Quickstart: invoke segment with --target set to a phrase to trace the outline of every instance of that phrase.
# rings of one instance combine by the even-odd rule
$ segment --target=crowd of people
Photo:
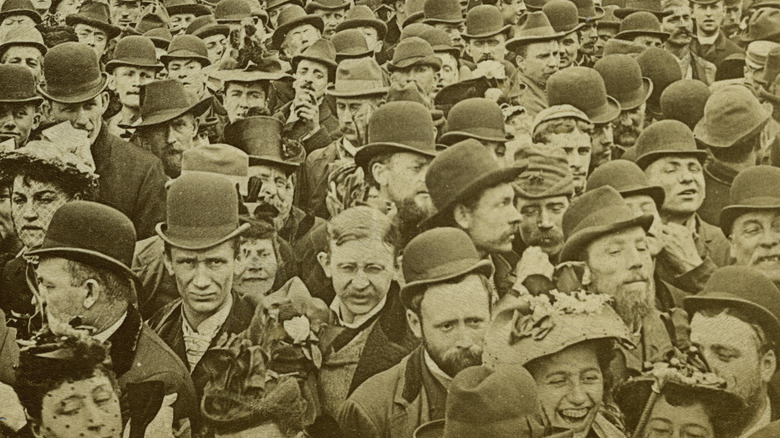
[[[0,437],[497,438],[761,438],[780,434],[780,0],[305,0],[83,0],[0,0]]]

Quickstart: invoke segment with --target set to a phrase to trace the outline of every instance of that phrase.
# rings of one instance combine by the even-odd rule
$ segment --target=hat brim
[[[740,204],[730,205],[723,208],[719,215],[719,225],[725,236],[731,235],[731,231],[734,221],[740,216],[749,212],[764,210],[780,210],[780,196],[778,197],[761,197],[748,199]]]
[[[202,39],[210,36],[217,35],[229,36],[230,28],[227,24],[218,23],[204,26],[200,28],[193,32],[193,35],[198,37]]]
[[[42,17],[35,10],[23,9],[17,9],[13,10],[4,11],[0,13],[0,21],[4,20],[7,17],[12,16],[21,15],[29,17],[38,25],[42,23]]]
[[[267,156],[249,155],[249,166],[252,167],[252,166],[269,164],[273,166],[277,166],[281,167],[288,172],[293,172],[300,167],[299,163],[290,162],[286,161],[273,157]]]
[[[507,50],[510,50],[514,52],[517,46],[530,43],[543,42],[551,41],[556,40],[567,34],[563,32],[555,32],[557,33],[541,36],[531,36],[517,37],[513,38],[506,42],[505,47],[506,45]]]
[[[504,143],[513,139],[514,135],[507,133],[503,133],[497,130],[491,130],[488,128],[478,128],[484,131],[482,134],[466,132],[464,131],[452,131],[444,133],[439,139],[442,144],[449,146],[454,144],[462,140],[471,138],[477,140]]]
[[[208,57],[199,55],[193,52],[186,51],[186,53],[183,51],[178,51],[174,53],[168,53],[160,57],[161,63],[167,64],[171,61],[175,59],[194,59],[200,61],[204,67],[211,65],[211,61]]]
[[[607,104],[593,114],[587,114],[590,121],[596,124],[608,123],[616,119],[620,115],[621,107],[618,101],[611,96],[607,96]]]
[[[670,33],[658,31],[640,30],[631,30],[627,31],[619,32],[614,38],[622,40],[630,40],[636,37],[641,36],[652,36],[661,38],[661,41],[664,42],[668,39]]]
[[[632,96],[612,96],[617,100],[622,110],[631,110],[637,108],[648,100],[652,93],[653,89],[653,83],[648,77],[642,77],[642,85],[641,90],[637,90]],[[623,97],[623,99],[619,98]]]
[[[406,308],[409,308],[413,297],[421,291],[421,287],[426,285],[439,283],[473,273],[481,274],[488,278],[493,275],[494,269],[492,262],[489,260],[483,259],[476,262],[472,260],[461,259],[449,262],[436,268],[440,273],[432,275],[430,278],[408,282],[400,289],[400,299]]]
[[[594,15],[590,16],[579,16],[578,14],[578,19],[584,23],[588,23],[594,21],[601,20],[607,14],[602,6],[594,5]]]
[[[330,84],[326,90],[326,94],[335,97],[349,97],[372,96],[378,95],[382,96],[386,95],[390,87],[370,88],[365,88],[357,90],[351,91],[337,91],[335,88],[335,84]]]
[[[204,237],[178,238],[167,234],[167,227],[166,223],[158,223],[155,229],[159,237],[165,242],[174,247],[189,250],[200,250],[212,248],[242,234],[252,226],[248,223],[241,224],[235,229],[226,235],[218,237]]]
[[[434,55],[425,57],[421,56],[414,57],[401,60],[395,65],[392,61],[387,64],[387,70],[392,73],[397,70],[407,68],[416,65],[427,65],[432,67],[436,69],[437,71],[441,69],[442,65],[441,59],[438,56]]]
[[[10,47],[17,46],[23,46],[34,47],[38,49],[43,56],[47,53],[48,49],[45,45],[37,42],[31,41],[8,41],[0,44],[0,58]]]
[[[384,41],[387,31],[387,25],[380,20],[376,19],[353,19],[351,20],[346,20],[338,25],[336,28],[336,32],[344,30],[356,28],[361,27],[369,27],[374,28],[377,32],[379,41]]]
[[[446,19],[438,18],[423,18],[422,23],[430,25],[439,24],[460,24],[465,22],[465,18],[459,18]],[[424,10],[423,13],[424,16]]]
[[[231,82],[241,82],[248,83],[264,81],[273,81],[280,80],[286,77],[292,77],[288,74],[283,72],[269,72],[255,71],[233,70],[218,70],[211,73],[209,76],[224,83]]]
[[[310,14],[316,9],[322,10],[333,11],[344,9],[348,8],[352,2],[346,1],[343,3],[336,5],[326,5],[315,0],[308,3],[305,8],[305,11]]]
[[[506,25],[500,29],[490,32],[479,34],[470,34],[462,33],[461,36],[464,39],[469,39],[484,38],[491,37],[497,35],[506,33],[508,34],[512,26]]]
[[[0,103],[24,104],[33,104],[37,105],[43,103],[43,98],[39,96],[35,95],[30,97],[18,99],[11,99],[0,97]]]
[[[190,4],[185,4],[172,6],[165,8],[169,16],[180,14],[192,14],[197,17],[211,14],[211,10],[206,6],[201,4],[194,3]]]
[[[105,32],[109,39],[117,38],[121,32],[121,28],[118,27],[105,22],[100,21],[78,14],[73,14],[66,17],[66,25],[73,27],[77,24],[83,24],[91,26],[101,30]]]
[[[287,33],[294,28],[302,25],[309,24],[317,28],[322,33],[324,29],[324,22],[321,17],[312,15],[305,15],[282,25],[276,28],[272,34],[271,43],[271,49],[278,50],[281,48],[281,44]]]
[[[434,150],[422,150],[414,147],[399,143],[381,142],[383,143],[370,143],[364,146],[357,151],[354,158],[356,165],[362,168],[366,174],[369,172],[368,165],[371,159],[376,156],[388,153],[405,152],[412,153],[432,158],[435,158],[437,152]]]
[[[665,198],[665,190],[660,186],[637,186],[635,187],[627,187],[619,190],[620,195],[624,198],[642,195],[650,196],[654,201],[659,211],[663,205]]]
[[[344,60],[349,59],[358,59],[368,57],[373,55],[374,51],[371,49],[367,49],[362,52],[354,52],[350,53],[346,52],[336,52],[336,62],[337,64]]]
[[[656,150],[639,156],[634,162],[643,170],[647,168],[651,164],[658,159],[664,156],[681,156],[696,157],[702,164],[706,160],[708,153],[703,150],[691,150],[687,151],[675,150]]]
[[[58,95],[49,93],[40,83],[37,87],[39,93],[47,99],[60,103],[78,103],[85,102],[92,99],[101,93],[105,91],[108,83],[108,74],[104,72],[100,74],[102,75],[101,81],[98,85],[91,89],[74,94],[65,96],[66,95]]]
[[[751,125],[746,129],[733,137],[733,139],[724,140],[724,139],[713,136],[707,129],[705,118],[703,118],[695,125],[693,132],[696,139],[709,147],[720,148],[729,148],[741,139],[762,129],[771,116],[769,112],[764,112],[763,116],[756,119],[756,123]]]
[[[128,266],[116,259],[96,251],[86,249],[69,247],[49,247],[31,250],[26,253],[27,256],[50,257],[59,257],[69,259],[74,259],[106,265],[117,268],[127,275],[136,285],[136,287],[140,287],[142,283],[135,273]]]
[[[413,438],[442,438],[444,434],[444,428],[445,422],[444,418],[439,420],[435,420],[422,424],[414,431]]]
[[[160,112],[140,121],[140,123],[130,126],[136,128],[156,125],[167,122],[188,113],[192,113],[197,116],[198,116],[206,111],[212,103],[212,97],[209,96],[186,108],[175,108]]]
[[[122,66],[141,67],[146,68],[153,68],[159,70],[163,69],[164,65],[160,63],[155,61],[151,62],[145,59],[135,59],[137,60],[127,59],[122,60],[118,59],[114,59],[106,63],[105,67],[105,71],[110,74],[113,74],[113,70],[117,67]]]
[[[646,231],[650,228],[654,219],[653,215],[643,215],[629,220],[617,222],[605,225],[588,227],[579,230],[566,239],[560,253],[560,262],[579,261],[580,252],[590,243],[594,240],[600,237],[613,232],[619,231],[638,226],[642,228]]]
[[[672,11],[650,11],[645,9],[631,8],[619,8],[614,11],[614,15],[619,18],[623,19],[629,15],[636,12],[648,12],[656,16],[660,20],[665,17],[672,14]]]

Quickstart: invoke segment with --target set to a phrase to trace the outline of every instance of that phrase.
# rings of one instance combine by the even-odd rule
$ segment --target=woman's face
[[[79,438],[83,437],[108,438],[119,438],[122,434],[122,424],[121,411],[118,397],[109,379],[101,372],[96,372],[93,377],[75,382],[65,382],[59,387],[48,392],[43,398],[40,423],[36,436],[44,438]]]
[[[604,382],[594,346],[586,341],[569,347],[562,351],[543,358],[529,368],[538,386],[540,404],[544,413],[550,420],[553,426],[573,430],[576,436],[586,436],[591,420],[602,402]]]
[[[714,438],[715,434],[709,415],[702,404],[698,403],[688,406],[673,406],[666,401],[665,396],[660,396],[654,406],[643,437],[648,438],[663,438],[670,437],[693,438]]]
[[[12,186],[11,201],[11,212],[18,237],[27,248],[33,248],[41,245],[50,222],[56,210],[70,200],[67,194],[61,189],[53,184],[35,180],[20,175],[15,178]]]

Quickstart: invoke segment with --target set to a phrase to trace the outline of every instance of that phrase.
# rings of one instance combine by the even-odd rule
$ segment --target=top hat
[[[683,123],[676,120],[663,120],[652,124],[642,131],[636,141],[635,148],[637,158],[635,162],[643,170],[661,157],[673,155],[678,156],[692,156],[703,162],[707,156],[707,152],[697,148],[693,132]]]
[[[117,42],[112,60],[106,63],[105,69],[110,75],[117,66],[128,66],[145,67],[158,69],[162,69],[163,65],[157,61],[154,44],[149,38],[142,36],[126,36]]]
[[[107,4],[94,1],[87,1],[80,6],[78,14],[73,14],[66,17],[66,24],[72,27],[80,23],[99,29],[106,33],[109,39],[117,37],[121,32],[121,28],[110,24],[110,15],[109,8]]]
[[[762,210],[775,210],[780,209],[780,195],[777,184],[780,183],[780,168],[772,166],[761,165],[748,168],[738,173],[734,179],[731,187],[729,204],[720,211],[720,227],[726,236],[732,235],[732,225],[737,217],[749,211]]]
[[[134,127],[142,127],[156,125],[170,121],[187,113],[191,113],[197,117],[208,109],[212,102],[211,97],[207,97],[202,100],[194,102],[185,90],[183,85],[180,81],[172,79],[149,82],[141,87],[140,98],[140,122]]]
[[[74,42],[67,42],[58,45],[49,50],[44,59],[43,69],[46,85],[38,84],[38,91],[45,97],[56,102],[67,103],[78,103],[90,100],[104,91],[107,84],[107,75],[100,72],[100,66],[95,52],[86,44]]]
[[[0,75],[3,79],[0,83],[0,103],[29,103],[37,105],[44,100],[36,93],[35,78],[32,72],[29,68],[20,65],[8,64],[2,64],[0,67]]]
[[[48,50],[44,43],[42,35],[35,27],[29,26],[15,26],[5,30],[4,37],[0,42],[0,59],[8,48],[15,46],[31,46],[37,48],[44,56]]]
[[[615,11],[620,7],[616,5],[611,5],[609,6],[604,6],[605,13],[604,17],[596,22],[597,28],[606,28],[619,29],[622,22],[622,20],[615,16]]]
[[[587,180],[587,192],[603,186],[610,186],[614,188],[625,198],[640,195],[646,195],[651,197],[659,210],[663,204],[665,199],[665,192],[662,186],[655,185],[651,185],[642,169],[633,162],[626,160],[614,160],[606,163],[596,168]]]
[[[383,41],[387,32],[387,24],[381,20],[378,19],[368,6],[364,5],[355,5],[348,11],[343,22],[336,27],[337,32],[348,29],[363,27],[369,27],[374,28],[377,32],[379,41]]]
[[[586,24],[579,20],[577,8],[571,0],[551,0],[546,2],[542,10],[549,20],[553,28],[557,32],[562,32],[566,34],[579,30]]]
[[[698,122],[703,118],[705,105],[711,93],[707,85],[701,81],[693,79],[684,79],[670,84],[661,95],[660,100],[660,105],[664,118],[678,120],[686,124],[689,128],[693,130]]]
[[[515,51],[518,46],[538,42],[542,42],[556,40],[565,34],[564,33],[555,31],[546,15],[541,11],[528,13],[525,23],[515,33],[514,37],[505,43],[508,50]]]
[[[120,211],[100,203],[85,201],[73,201],[65,204],[54,213],[41,246],[28,252],[28,256],[53,257],[64,258],[83,262],[93,266],[112,268],[120,271],[129,278],[138,281],[131,268],[135,248],[136,234],[132,221]]]
[[[197,3],[193,0],[169,0],[165,2],[165,6],[167,13],[171,16],[179,14],[192,14],[197,17],[211,14],[211,9],[205,5]]]
[[[518,197],[525,199],[540,199],[561,196],[573,197],[574,192],[573,179],[566,154],[562,148],[531,144],[525,146],[516,153],[514,158],[516,165],[525,169],[512,184]]]
[[[201,250],[211,248],[228,241],[249,229],[250,224],[239,224],[239,204],[236,189],[228,179],[218,175],[206,173],[193,173],[179,176],[168,186],[166,205],[166,222],[157,224],[156,231],[160,238],[173,247],[191,250]]]
[[[441,23],[458,24],[464,21],[460,4],[458,0],[426,0],[423,5],[423,22],[426,24]]]
[[[368,143],[357,151],[355,155],[355,163],[363,169],[365,173],[371,172],[368,166],[371,158],[381,154],[399,152],[409,152],[433,158],[436,154],[433,121],[429,110],[420,103],[404,101],[396,101],[387,103],[381,106],[374,112],[369,120],[368,129]]]
[[[384,84],[383,74],[381,68],[374,58],[368,57],[357,59],[348,59],[341,62],[338,66],[334,83],[328,86],[327,94],[336,97],[353,97],[381,95],[385,95],[388,89]]]
[[[165,55],[161,56],[161,61],[166,64],[175,59],[193,59],[199,61],[204,67],[210,65],[211,61],[208,57],[208,50],[204,41],[197,36],[184,34],[175,36],[171,41]]]
[[[709,147],[718,148],[728,148],[744,137],[761,129],[769,119],[770,115],[761,105],[756,97],[745,87],[737,85],[733,85],[718,90],[710,96],[704,108],[704,116],[697,124],[694,130],[697,139]]]
[[[246,153],[235,147],[225,144],[210,144],[186,150],[182,153],[181,166],[181,175],[196,173],[208,173],[220,175],[239,187],[239,193],[247,195],[249,158]]]
[[[329,72],[329,79],[332,80],[337,66],[336,59],[336,50],[332,43],[329,40],[321,38],[314,42],[301,53],[293,57],[291,61],[292,70],[296,71],[298,63],[304,59],[319,63],[327,67]]]
[[[628,55],[608,55],[596,62],[593,68],[601,75],[604,80],[608,95],[614,97],[620,104],[622,110],[629,110],[637,108],[647,100],[652,92],[653,85],[651,80],[642,76],[641,68],[635,59]]]
[[[254,116],[238,120],[228,125],[224,131],[225,142],[243,151],[249,155],[249,166],[268,164],[280,167],[288,173],[296,170],[301,165],[284,157],[284,150],[282,140],[283,123],[274,117],[262,116]]]
[[[432,225],[448,218],[456,204],[471,198],[486,189],[502,183],[510,183],[525,169],[517,167],[500,168],[496,161],[482,144],[473,139],[468,139],[455,144],[439,153],[437,157],[432,161],[426,176],[426,184],[432,201],[438,212],[424,221],[428,224]]]
[[[616,17],[623,19],[629,15],[636,12],[648,12],[653,14],[660,19],[672,13],[670,10],[664,11],[661,0],[626,0],[625,7],[618,8],[614,13]]]
[[[644,11],[640,11],[630,14],[624,18],[620,26],[619,31],[615,38],[626,40],[632,40],[637,37],[646,35],[653,36],[660,38],[662,42],[669,38],[669,33],[662,31],[659,19],[652,13]]]
[[[353,28],[335,32],[330,39],[336,51],[336,62],[339,63],[346,59],[350,59],[370,57],[374,54],[374,50],[369,48],[364,34],[358,29]]]
[[[5,0],[0,8],[0,23],[6,18],[10,16],[22,15],[30,17],[36,24],[40,24],[42,21],[40,14],[35,10],[34,6],[30,0]]]
[[[747,35],[743,35],[739,38],[742,43],[748,43],[763,40],[767,41],[780,42],[780,9],[774,8],[760,8],[752,13],[748,22]]]
[[[682,73],[677,58],[668,51],[664,49],[656,47],[649,47],[642,52],[636,59],[639,64],[642,71],[642,76],[650,79],[653,84],[653,89],[647,101],[648,108],[655,112],[660,112],[660,96],[667,86],[676,81],[682,79]]]
[[[701,292],[693,296],[684,297],[684,307],[691,318],[698,311],[713,307],[727,307],[740,310],[766,331],[768,339],[773,340],[780,339],[780,292],[773,282],[758,271],[744,266],[727,266],[718,268],[714,271]],[[775,353],[780,352],[780,344],[774,342]]]
[[[566,239],[560,253],[560,262],[573,261],[580,261],[582,251],[593,241],[602,236],[634,227],[641,227],[647,232],[654,219],[652,215],[635,216],[616,189],[610,186],[603,186],[596,189],[587,191],[573,201],[563,217],[562,227]]]
[[[238,23],[245,18],[249,17],[252,13],[251,4],[246,0],[222,0],[215,6],[214,16],[219,24]]]
[[[318,29],[321,33],[324,28],[324,23],[322,17],[307,14],[305,10],[296,4],[281,11],[277,19],[277,26],[273,33],[269,47],[275,50],[279,50],[284,39],[289,31],[297,27],[305,24],[309,24]]]
[[[404,250],[405,262],[403,268],[405,284],[402,288],[400,294],[401,301],[406,308],[411,308],[412,298],[426,290],[423,286],[445,282],[471,273],[480,274],[488,278],[492,276],[494,269],[489,260],[481,259],[470,237],[462,229],[447,227],[440,227],[423,232],[411,240]]]
[[[504,34],[509,36],[510,26],[504,24],[502,13],[497,7],[490,5],[479,5],[470,10],[466,17],[466,31],[460,35],[465,39],[485,38],[499,34]]]
[[[226,24],[218,23],[213,15],[204,15],[193,20],[185,30],[185,34],[193,35],[204,40],[207,37],[215,35],[221,35],[228,37],[231,28]]]
[[[595,21],[600,20],[604,17],[605,13],[604,9],[600,6],[596,6],[592,0],[571,0],[577,8],[579,20],[586,23],[590,23]]]
[[[620,115],[621,108],[616,99],[607,95],[604,79],[597,71],[591,68],[576,66],[560,70],[552,75],[548,80],[547,89],[548,102],[550,106],[568,104],[584,112],[593,123],[606,123],[616,119]]]
[[[399,42],[395,49],[392,61],[387,64],[387,69],[391,72],[409,67],[415,65],[429,65],[437,71],[441,68],[442,63],[440,58],[436,56],[430,44],[422,38],[416,37],[409,37]]]
[[[447,117],[447,132],[440,137],[440,141],[446,145],[451,145],[459,141],[469,138],[485,141],[499,142],[503,143],[514,138],[511,134],[506,133],[503,114],[499,105],[490,99],[480,98],[470,98],[455,104],[450,110]]]

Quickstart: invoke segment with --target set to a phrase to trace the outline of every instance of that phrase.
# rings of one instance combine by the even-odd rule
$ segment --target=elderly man
[[[269,48],[273,50],[279,50],[280,56],[283,60],[290,62],[295,56],[299,55],[303,52],[311,45],[321,38],[324,27],[324,22],[321,17],[307,14],[300,6],[293,4],[279,13],[278,20],[278,24],[274,31],[270,41]]]
[[[6,31],[0,41],[0,64],[16,64],[24,66],[28,68],[33,72],[36,82],[41,82],[43,79],[43,62],[44,56],[48,49],[44,44],[43,38],[40,32],[33,27],[23,26],[25,27],[15,27]]]
[[[74,201],[60,207],[53,216],[40,248],[28,253],[40,259],[35,271],[40,300],[45,304],[46,316],[52,330],[76,317],[80,318],[81,325],[95,328],[94,337],[103,342],[110,342],[110,357],[121,389],[123,413],[130,419],[131,400],[134,396],[135,385],[153,381],[163,383],[164,395],[174,394],[172,426],[177,430],[181,421],[199,418],[197,401],[193,385],[182,362],[143,321],[134,303],[136,299],[133,283],[136,279],[129,269],[136,238],[133,223],[120,212],[107,206],[87,201]],[[140,420],[151,421],[157,412],[153,412]]]
[[[440,228],[424,232],[411,241],[404,251],[404,278],[406,283],[401,292],[401,301],[406,309],[407,320],[415,336],[422,340],[422,345],[393,367],[366,380],[349,398],[339,414],[338,419],[345,437],[378,438],[410,437],[419,425],[431,420],[444,418],[447,394],[453,377],[461,370],[481,363],[483,337],[490,319],[492,288],[489,278],[493,272],[491,263],[481,258],[468,237],[463,231],[451,228]]]
[[[447,131],[440,138],[441,143],[448,146],[469,138],[479,141],[492,155],[501,168],[514,162],[514,157],[506,157],[507,149],[506,145],[513,137],[506,132],[502,110],[494,101],[483,98],[470,98],[459,102],[450,109],[447,119]]]
[[[0,32],[15,27],[33,27],[41,23],[42,20],[40,15],[34,8],[33,4],[28,0],[9,0],[4,2],[0,8]]]
[[[395,49],[392,61],[387,64],[387,68],[391,76],[391,83],[402,87],[409,83],[415,83],[425,98],[432,101],[434,89],[436,84],[436,73],[442,68],[442,61],[434,52],[430,44],[424,39],[417,37],[410,37],[401,40]]]
[[[330,39],[335,33],[338,26],[345,20],[352,3],[347,0],[314,0],[307,4],[305,10],[308,14],[321,17],[323,21],[324,25],[322,33],[322,38]]]
[[[0,89],[0,143],[12,139],[15,148],[23,147],[27,142],[31,132],[37,128],[41,118],[40,105],[43,100],[35,91],[35,79],[31,71],[25,67],[14,65],[0,65],[0,74],[4,79]]]
[[[664,48],[677,58],[681,68],[683,79],[698,79],[709,85],[714,82],[716,69],[715,65],[694,53],[690,48],[693,37],[693,21],[691,15],[691,10],[688,2],[683,0],[671,0],[664,3],[664,10],[670,13],[662,18],[662,31],[669,33],[669,37],[664,44]]]
[[[691,2],[692,6],[692,14],[693,20],[696,24],[696,34],[691,44],[691,49],[694,53],[712,63],[718,67],[723,60],[730,55],[744,53],[743,49],[726,37],[721,28],[724,17],[724,0],[696,0]]]
[[[108,56],[111,49],[110,41],[117,37],[121,32],[120,28],[109,23],[109,7],[107,4],[94,1],[87,1],[81,5],[77,14],[66,17],[66,21],[67,25],[73,27],[80,42],[90,46],[100,60]]]
[[[716,270],[700,294],[685,298],[685,308],[690,316],[691,341],[699,348],[712,370],[726,379],[727,389],[746,400],[747,408],[741,417],[744,421],[740,437],[749,437],[757,430],[780,418],[776,381],[778,342],[780,338],[780,308],[778,304],[779,289],[759,271],[743,266],[728,266]]]
[[[109,104],[106,78],[101,74],[97,57],[91,48],[83,43],[68,42],[54,47],[46,54],[44,68],[45,86],[39,86],[38,90],[49,103],[44,108],[45,117],[52,122],[69,121],[74,128],[86,132],[91,145],[90,149],[100,180],[99,201],[119,209],[133,221],[139,238],[146,238],[153,234],[154,225],[164,217],[165,177],[162,165],[153,155],[130,144],[109,133],[103,118]]]

